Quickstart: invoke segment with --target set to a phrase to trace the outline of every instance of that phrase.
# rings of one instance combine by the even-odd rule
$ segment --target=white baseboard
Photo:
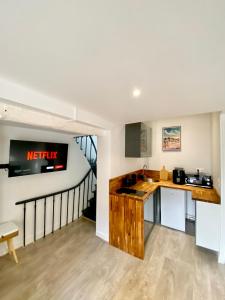
[[[23,247],[23,238],[22,231],[21,229],[19,236],[13,239],[15,249],[19,249],[19,248]],[[8,249],[6,241],[5,243],[1,243],[0,253],[0,257],[5,255],[8,253]],[[30,244],[34,243],[34,235],[32,234],[30,234],[26,236],[26,246],[30,245]],[[36,241],[43,238],[43,230],[42,230],[38,232],[36,234]],[[46,237],[50,234],[52,234],[52,227],[50,226],[49,225],[46,229]],[[58,229],[59,231],[59,224],[56,224],[55,229],[55,233]],[[66,225],[64,224],[63,223],[62,228]],[[71,223],[70,221],[69,224]]]
[[[23,247],[23,238],[22,233],[20,236],[14,239],[14,245],[15,249],[19,249],[19,248]],[[97,231],[96,234],[96,236],[105,241],[108,243],[109,242],[109,238],[108,234],[103,233],[99,231]],[[0,256],[3,256],[7,254],[8,252],[7,244],[5,242],[4,244],[2,243],[0,250]],[[26,237],[26,246],[28,246],[30,244],[34,243],[33,236],[33,234],[30,234],[30,235]],[[43,238],[43,232],[41,231],[42,232],[37,232],[36,236],[36,240]],[[51,234],[51,229],[50,227],[46,229],[46,236],[49,234]],[[58,227],[55,231],[59,229]]]
[[[19,249],[19,248],[23,247],[23,236],[21,235],[19,236],[13,240],[15,249]],[[8,248],[6,242],[2,245],[2,246],[0,250],[0,256],[6,255],[8,252]],[[30,236],[26,236],[26,246],[28,246],[30,244],[34,243],[34,238],[33,234],[28,235]],[[36,240],[43,238],[43,232],[41,231],[42,232],[37,232],[36,236]],[[49,229],[47,234],[46,232],[46,236],[51,233],[50,229]]]
[[[96,236],[107,242],[109,242],[109,236],[106,234],[99,231],[96,231]]]

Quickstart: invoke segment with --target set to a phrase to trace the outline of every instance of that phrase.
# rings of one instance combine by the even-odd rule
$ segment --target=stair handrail
[[[62,204],[63,200],[62,195],[67,192],[67,208],[66,221],[66,225],[68,225],[69,209],[69,194],[73,189],[73,197],[72,220],[73,223],[74,219],[74,210],[75,194],[77,187],[79,191],[78,210],[78,217],[79,219],[80,205],[84,210],[85,194],[85,184],[88,180],[88,188],[86,194],[88,200],[89,193],[90,173],[92,177],[92,183],[93,181],[93,171],[91,167],[81,180],[75,185],[69,188],[65,189],[55,192],[39,196],[16,202],[15,205],[23,205],[23,242],[24,248],[26,245],[26,207],[27,203],[35,202],[34,203],[34,243],[36,240],[36,233],[37,225],[36,227],[37,217],[36,218],[37,210],[37,205],[36,205],[38,200],[44,200],[44,231],[43,236],[45,239],[46,233],[46,202],[51,198],[53,202],[52,223],[52,233],[54,233],[55,229],[55,196],[61,195],[60,201],[60,223],[59,230],[62,226]],[[81,186],[83,183],[83,195],[81,199]]]

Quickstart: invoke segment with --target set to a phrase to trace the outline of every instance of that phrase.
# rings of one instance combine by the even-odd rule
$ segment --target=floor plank
[[[225,266],[217,264],[217,259],[216,255],[194,245],[194,237],[160,226],[155,226],[146,245],[146,252],[144,261],[140,260],[112,247],[95,236],[95,224],[81,219],[76,222],[51,235],[17,251],[19,262],[17,266],[9,255],[0,258],[0,300],[37,300],[41,299],[54,300],[111,300],[124,300],[128,299],[149,300],[177,300],[201,300],[225,300]]]

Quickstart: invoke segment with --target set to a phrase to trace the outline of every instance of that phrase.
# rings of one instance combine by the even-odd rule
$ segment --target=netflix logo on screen
[[[27,160],[32,160],[43,159],[45,158],[50,160],[53,159],[57,159],[58,152],[56,151],[28,151],[27,154]]]
[[[66,170],[67,166],[68,144],[56,143],[50,143],[30,141],[10,140],[10,148],[9,171],[9,177],[29,175],[43,173],[55,172],[60,171]]]

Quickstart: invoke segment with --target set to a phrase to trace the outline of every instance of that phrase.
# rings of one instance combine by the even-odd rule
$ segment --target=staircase
[[[96,222],[96,199],[97,185],[93,184],[93,180],[97,180],[97,149],[94,140],[96,138],[90,135],[86,135],[88,136],[81,136],[75,137],[75,139],[76,143],[80,146],[80,150],[82,151],[88,162],[93,172],[92,171],[91,184],[93,197],[89,200],[88,199],[88,204],[86,208],[82,210],[82,216],[92,221]]]

